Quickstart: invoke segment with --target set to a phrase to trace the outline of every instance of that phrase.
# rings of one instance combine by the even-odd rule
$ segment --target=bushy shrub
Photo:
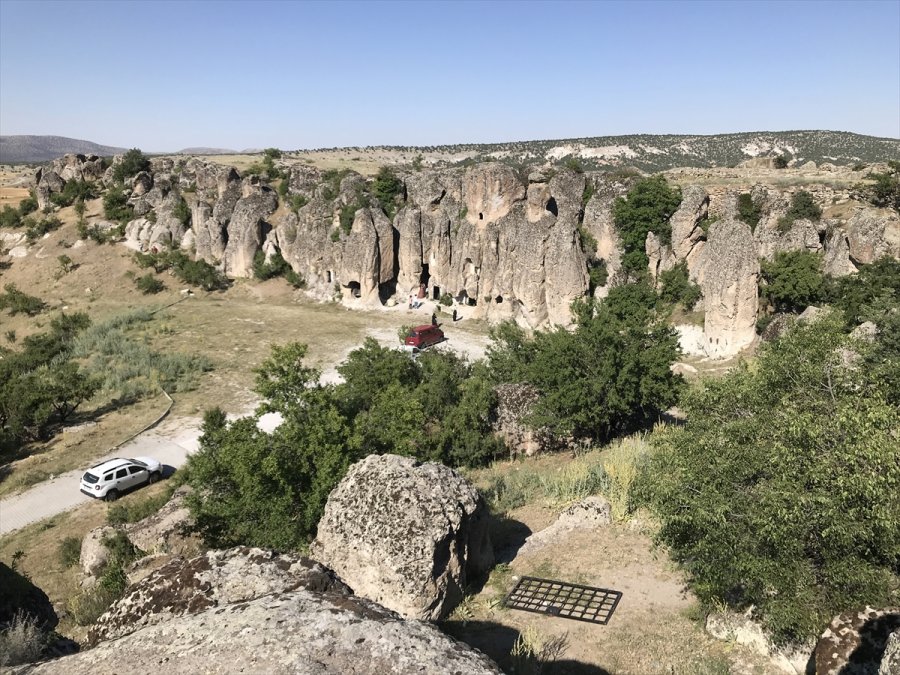
[[[143,269],[151,267],[158,273],[171,269],[177,278],[185,283],[200,287],[207,291],[222,290],[228,287],[228,280],[212,265],[201,259],[193,260],[184,252],[180,250],[169,250],[156,253],[137,253],[133,256],[136,264]]]
[[[404,185],[401,179],[388,167],[381,167],[373,180],[372,188],[372,192],[377,199],[388,216],[392,217],[396,210],[397,202],[398,198],[402,198],[404,191]]]
[[[779,231],[783,233],[788,231],[793,225],[795,221],[802,219],[807,219],[816,222],[820,220],[822,214],[822,210],[815,203],[811,194],[803,190],[795,192],[791,199],[790,205],[785,215],[779,218],[777,225]]]
[[[747,193],[741,193],[738,197],[737,205],[738,211],[738,219],[749,225],[753,231],[761,219],[762,214],[757,204],[753,200],[751,194]]]
[[[114,167],[113,172],[113,180],[118,183],[121,183],[142,171],[148,171],[150,168],[150,160],[142,153],[140,149],[134,148],[129,150],[125,153],[121,162]]]
[[[265,280],[276,277],[282,277],[289,283],[296,288],[301,288],[305,287],[305,280],[291,268],[290,264],[284,259],[280,252],[276,250],[267,263],[264,251],[258,250],[254,257],[253,271],[256,279]]]
[[[671,269],[660,273],[660,298],[664,301],[673,305],[679,304],[689,311],[693,308],[702,296],[700,287],[689,279],[686,261],[683,261]]]
[[[817,637],[832,616],[851,607],[890,605],[900,582],[900,518],[900,465],[896,457],[897,402],[889,403],[881,374],[845,363],[847,349],[865,359],[874,346],[852,342],[835,315],[806,324],[799,324],[780,339],[763,347],[755,367],[741,367],[722,378],[707,380],[682,401],[688,422],[657,437],[658,451],[640,480],[640,492],[661,518],[660,539],[688,570],[695,593],[708,604],[724,602],[739,611],[751,608],[779,640]],[[900,370],[900,351],[889,357]]]
[[[30,243],[52,231],[59,229],[62,225],[61,219],[54,217],[48,217],[37,219],[31,217],[23,219],[22,223],[26,228],[26,236]]]
[[[440,297],[438,301],[440,305],[445,306],[452,306],[453,302],[453,297],[449,293],[445,292]]]
[[[652,232],[665,244],[671,244],[671,225],[669,220],[678,208],[682,200],[680,188],[671,188],[662,175],[639,180],[629,191],[626,198],[616,198],[613,207],[613,217],[623,245],[622,269],[635,279],[647,273],[648,259],[645,252],[645,244],[648,232]]]
[[[770,303],[776,312],[798,312],[824,299],[824,278],[821,271],[822,259],[814,253],[806,251],[778,251],[773,262],[761,260],[761,279],[764,283],[760,287],[761,296]]]
[[[165,289],[165,284],[150,273],[144,275],[135,279],[135,286],[145,295],[158,293]]]
[[[38,624],[37,620],[26,614],[19,612],[13,617],[11,622],[0,632],[0,666],[7,667],[35,662],[39,660],[47,643],[47,636]]]
[[[173,212],[174,217],[186,228],[190,226],[191,220],[191,210],[186,201],[183,197],[179,197]]]
[[[59,543],[58,554],[60,562],[64,567],[69,568],[79,563],[80,558],[81,546],[81,538],[70,536],[65,538]]]
[[[875,206],[889,208],[900,213],[900,161],[888,161],[889,169],[885,172],[872,172],[867,177],[875,183],[868,185],[859,185],[855,188]]]
[[[788,165],[788,161],[786,157],[782,155],[776,155],[773,161],[774,168],[779,169],[785,169]]]
[[[858,274],[827,280],[827,299],[844,313],[845,320],[849,325],[854,326],[866,320],[874,320],[871,312],[881,299],[886,299],[900,304],[900,261],[886,255],[870,264],[859,266]]]
[[[34,296],[31,296],[19,290],[15,284],[9,283],[4,286],[4,293],[0,293],[0,310],[8,310],[10,315],[23,314],[30,316],[35,316],[43,311],[46,305],[43,301]]]
[[[49,200],[54,204],[61,207],[66,207],[71,205],[77,201],[84,201],[90,199],[94,199],[97,195],[96,187],[94,183],[82,180],[75,180],[73,179],[66,182],[62,191],[51,195]]]
[[[133,215],[133,211],[121,186],[116,185],[109,188],[103,199],[103,204],[104,216],[109,220],[121,223],[126,222],[131,219]]]

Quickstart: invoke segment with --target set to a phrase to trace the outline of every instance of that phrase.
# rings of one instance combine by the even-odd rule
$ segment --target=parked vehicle
[[[88,496],[109,501],[114,501],[123,493],[138,486],[155,482],[162,477],[162,465],[158,461],[148,457],[141,457],[130,459],[117,458],[105,461],[93,466],[82,475],[80,491]]]
[[[444,341],[446,338],[439,326],[427,324],[412,328],[405,339],[404,344],[422,349]]]

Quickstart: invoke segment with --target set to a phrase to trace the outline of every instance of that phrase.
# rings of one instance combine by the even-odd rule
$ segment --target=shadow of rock
[[[528,526],[517,520],[501,516],[492,518],[490,529],[491,540],[494,548],[496,564],[509,563],[516,558],[518,552],[532,532]]]
[[[840,669],[840,675],[878,675],[880,665],[883,658],[888,639],[893,631],[900,629],[900,613],[890,613],[867,621],[859,630],[860,643],[849,656],[847,663]]]
[[[163,479],[167,479],[171,477],[177,470],[176,468],[170,465],[163,465],[161,470]]]
[[[444,632],[454,638],[486,654],[506,672],[519,672],[519,668],[513,669],[514,658],[510,654],[521,633],[514,628],[493,622],[481,621],[444,621],[438,627]],[[541,664],[539,672],[543,675],[611,675],[608,671],[597,666],[567,659],[562,659]]]

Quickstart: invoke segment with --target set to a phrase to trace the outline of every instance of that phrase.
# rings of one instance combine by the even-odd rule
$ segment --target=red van
[[[404,344],[422,349],[441,342],[446,339],[443,332],[438,326],[427,324],[412,328],[405,339]]]

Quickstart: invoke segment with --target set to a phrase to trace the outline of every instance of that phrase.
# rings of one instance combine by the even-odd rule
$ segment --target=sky
[[[641,2],[439,2],[150,1],[0,0],[0,134],[60,135],[157,153],[198,146],[237,149],[276,147],[286,150],[324,147],[479,143],[647,133],[704,134],[825,128],[900,139],[900,0],[833,2],[806,1]]]

